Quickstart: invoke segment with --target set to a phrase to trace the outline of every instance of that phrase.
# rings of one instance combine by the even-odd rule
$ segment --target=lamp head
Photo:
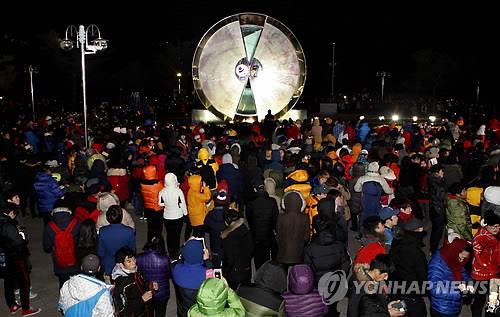
[[[60,48],[64,50],[65,51],[70,51],[74,46],[73,41],[72,41],[67,38],[66,38],[60,41]]]
[[[108,45],[108,41],[107,40],[100,37],[94,40],[93,40],[91,44],[99,51],[107,49]]]

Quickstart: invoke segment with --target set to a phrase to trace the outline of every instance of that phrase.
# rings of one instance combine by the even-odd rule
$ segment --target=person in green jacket
[[[188,317],[203,317],[207,316],[228,317],[245,317],[245,310],[237,294],[220,279],[216,278],[208,278],[201,285],[197,295],[196,304],[192,306],[188,312]]]
[[[447,217],[447,222],[448,234],[457,234],[463,239],[471,242],[473,238],[472,233],[472,227],[469,209],[466,200],[466,189],[464,185],[460,183],[456,183],[450,186],[446,209]]]

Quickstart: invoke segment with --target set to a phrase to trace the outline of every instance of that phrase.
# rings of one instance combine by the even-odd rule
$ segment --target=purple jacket
[[[317,317],[325,315],[328,311],[328,307],[323,302],[320,294],[314,289],[315,281],[313,272],[309,266],[305,264],[300,264],[292,267],[288,275],[288,290],[282,295],[285,301],[285,311],[287,317]]]
[[[138,269],[147,281],[156,281],[159,286],[159,291],[153,295],[153,300],[162,300],[169,299],[170,295],[170,289],[169,280],[171,276],[170,267],[170,263],[168,255],[162,255],[156,251],[150,250],[142,253],[137,256],[137,261]]]

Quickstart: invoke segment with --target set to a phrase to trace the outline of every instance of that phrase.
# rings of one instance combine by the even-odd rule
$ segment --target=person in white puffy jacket
[[[164,223],[167,234],[167,246],[169,253],[169,255],[176,254],[180,246],[180,236],[183,224],[183,218],[188,215],[187,206],[185,199],[184,194],[180,188],[176,175],[172,173],[166,173],[164,180],[164,188],[159,193],[159,206],[163,207],[164,211],[163,213]]]
[[[94,317],[103,316],[114,316],[115,312],[109,287],[103,282],[95,278],[100,269],[100,262],[97,255],[90,254],[83,258],[81,267],[82,273],[71,277],[65,282],[60,291],[60,296],[58,306],[66,317],[79,316],[90,316]]]

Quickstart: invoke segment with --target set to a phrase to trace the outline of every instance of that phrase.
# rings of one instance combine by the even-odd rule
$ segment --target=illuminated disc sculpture
[[[306,75],[306,64],[303,50],[296,37],[285,25],[273,18],[263,14],[253,13],[242,13],[227,17],[217,23],[208,30],[198,44],[193,58],[192,71],[194,86],[199,98],[206,108],[223,120],[233,119],[237,116],[244,116],[248,117],[257,116],[259,120],[263,119],[269,109],[274,116],[280,117],[290,110],[295,105],[303,91]]]

